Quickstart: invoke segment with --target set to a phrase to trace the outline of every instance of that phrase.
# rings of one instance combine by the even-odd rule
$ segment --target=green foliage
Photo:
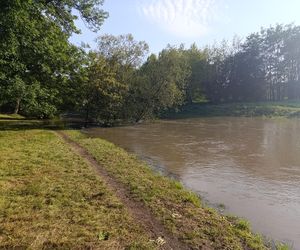
[[[134,74],[143,59],[148,52],[148,45],[142,41],[138,42],[133,39],[131,34],[118,36],[104,35],[97,38],[98,46],[97,50],[90,52],[87,58],[87,66],[85,70],[86,77],[81,82],[80,88],[79,105],[80,109],[85,111],[86,120],[95,120],[99,123],[106,126],[110,126],[121,120],[127,119],[126,112],[128,109],[125,104],[126,98],[131,98],[128,94],[129,87],[132,83]]]
[[[166,110],[177,107],[184,103],[186,90],[187,80],[190,74],[190,70],[189,66],[184,59],[184,55],[180,49],[168,47],[160,53],[158,57],[151,55],[138,71],[137,71],[132,85],[130,89],[130,97],[127,101],[127,107],[130,107],[131,117],[137,122],[143,119],[159,115]]]
[[[145,56],[149,52],[149,47],[147,43],[143,41],[135,41],[132,35],[130,34],[115,36],[106,34],[98,37],[97,40],[97,53],[101,55],[105,58],[111,62],[116,63],[121,67],[125,67],[126,70],[129,70],[131,68],[135,68],[139,67],[142,63]]]
[[[22,98],[23,100],[23,104],[20,110],[20,112],[26,116],[31,116],[42,119],[47,118],[53,118],[53,115],[57,113],[56,101],[55,99],[58,94],[56,89],[50,89],[42,88],[40,84],[36,83],[32,83],[34,84],[28,85],[26,91],[26,95]]]
[[[87,78],[83,83],[81,105],[85,110],[87,120],[91,118],[104,125],[112,125],[119,121],[133,121],[137,122],[143,119],[159,116],[162,112],[171,108],[175,108],[184,103],[186,94],[187,82],[190,75],[190,68],[185,57],[183,49],[179,48],[168,47],[160,53],[158,57],[151,55],[144,64],[141,65],[142,60],[148,52],[148,45],[144,42],[138,42],[133,39],[132,35],[122,35],[117,37],[110,35],[105,35],[98,38],[98,47],[96,51],[91,52],[88,59]]]
[[[69,43],[68,39],[73,32],[77,32],[74,22],[76,15],[72,14],[72,10],[76,9],[80,14],[92,27],[97,28],[101,25],[107,14],[94,4],[102,4],[103,1],[96,0],[82,1],[64,1],[44,0],[36,1],[26,0],[22,1],[18,0],[3,0],[0,5],[0,84],[1,96],[0,107],[6,111],[25,114],[42,118],[51,116],[64,106],[65,97],[69,95],[72,79],[79,71],[78,67],[82,67],[81,58],[81,51],[77,48]]]
[[[276,250],[291,250],[292,248],[287,245],[280,243],[279,242],[276,246]]]
[[[272,117],[284,117],[288,118],[295,117],[300,117],[300,101],[289,102],[291,101],[283,101],[281,102],[266,102],[244,103],[227,103],[214,105],[212,104],[199,104],[187,105],[183,107],[180,112],[169,112],[163,116],[165,117],[172,118],[180,118],[197,117],[201,116],[205,117],[212,116],[236,116],[253,117],[257,116]]]
[[[235,227],[240,230],[250,230],[250,225],[249,221],[247,221],[243,219],[239,219],[236,223]]]
[[[98,238],[100,241],[104,240],[108,240],[109,238],[109,232],[101,232],[98,234]]]
[[[299,55],[300,27],[292,25],[277,25],[274,27],[270,27],[266,29],[262,28],[260,32],[252,33],[242,43],[239,39],[231,45],[227,42],[223,42],[218,46],[207,48],[208,54],[208,59],[207,64],[212,69],[204,72],[212,73],[212,77],[202,82],[203,89],[208,99],[213,102],[231,102],[268,101],[281,101],[287,99],[291,100],[300,98],[299,66],[300,64]]]
[[[290,25],[277,25],[251,34],[243,41],[235,36],[231,44],[227,41],[200,49],[194,44],[186,50],[182,44],[178,48],[169,46],[156,55],[152,55],[145,59],[150,49],[145,41],[136,41],[131,34],[115,36],[106,34],[97,39],[97,49],[87,54],[84,49],[72,45],[68,40],[72,34],[80,32],[73,21],[81,17],[92,31],[98,31],[108,14],[102,10],[103,0],[2,0],[0,6],[0,112],[13,113],[40,118],[50,118],[65,111],[79,111],[84,113],[87,121],[91,120],[103,125],[111,125],[121,122],[138,122],[145,119],[159,117],[168,111],[178,111],[182,105],[204,102],[221,103],[272,101],[300,99],[300,84],[299,80],[300,70],[300,26]]]
[[[207,60],[208,58],[207,52],[205,50],[201,50],[194,44],[193,43],[189,49],[183,51],[185,58],[191,69],[191,73],[189,78],[188,81],[186,91],[186,101],[190,104],[194,102],[204,101],[206,98],[204,94],[203,87],[205,81],[208,76],[209,71],[208,70]]]
[[[87,70],[88,74],[88,79],[83,85],[83,96],[82,105],[85,110],[86,114],[86,121],[90,118],[96,119],[96,120],[104,125],[112,125],[120,117],[120,113],[123,103],[123,99],[125,94],[127,90],[127,85],[124,83],[119,81],[117,75],[117,67],[101,55],[94,53],[90,53],[90,64]]]

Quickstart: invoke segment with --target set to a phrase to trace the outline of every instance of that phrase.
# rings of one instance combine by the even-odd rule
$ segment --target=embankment
[[[32,129],[7,130],[0,132],[0,221],[1,225],[0,236],[0,248],[9,249],[13,248],[48,249],[62,248],[67,249],[172,249],[249,249],[268,249],[261,236],[252,233],[247,222],[239,219],[226,217],[203,205],[198,196],[187,190],[178,182],[162,176],[152,171],[149,167],[134,156],[104,140],[88,138],[79,131],[70,130],[59,133],[50,130]]]

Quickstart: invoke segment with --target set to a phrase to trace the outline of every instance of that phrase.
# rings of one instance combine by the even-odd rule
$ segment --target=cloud
[[[141,0],[139,6],[139,13],[153,23],[157,25],[161,28],[170,33],[179,37],[192,38],[196,37],[200,37],[204,35],[209,31],[211,24],[217,20],[219,16],[220,4],[223,1],[217,0],[151,0],[153,1],[145,0]]]

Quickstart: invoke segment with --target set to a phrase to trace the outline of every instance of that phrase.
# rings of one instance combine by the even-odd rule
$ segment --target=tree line
[[[118,122],[127,121],[137,122],[141,120],[159,116],[171,109],[179,109],[183,105],[206,101],[214,103],[229,102],[278,101],[300,98],[300,26],[291,25],[277,25],[249,35],[245,39],[235,38],[231,41],[224,41],[219,44],[199,48],[194,44],[186,49],[183,44],[177,47],[169,45],[156,55],[149,55],[149,47],[145,41],[136,41],[131,34],[116,36],[106,34],[98,37],[96,49],[92,50],[85,45],[78,47],[68,42],[71,35],[79,32],[74,23],[77,18],[82,18],[90,29],[97,32],[109,14],[100,8],[103,4],[103,0],[5,0],[0,2],[0,111],[19,113],[29,117],[48,118],[67,111],[80,112],[86,120],[93,120],[105,125],[112,125]]]
[[[300,95],[300,81],[299,77],[300,69],[300,26],[291,25],[278,25],[274,27],[262,28],[260,32],[252,33],[243,40],[237,38],[232,41],[232,43],[224,42],[218,47],[212,47],[207,49],[208,54],[207,59],[208,64],[206,72],[208,78],[202,82],[202,87],[208,100],[215,102],[258,101],[277,101],[299,99]],[[196,86],[201,86],[198,82]]]

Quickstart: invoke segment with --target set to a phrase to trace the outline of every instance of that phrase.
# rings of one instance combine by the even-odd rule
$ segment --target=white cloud
[[[153,23],[157,25],[165,30],[170,33],[179,37],[191,38],[195,37],[199,37],[205,35],[209,30],[212,23],[217,20],[219,16],[220,4],[223,1],[217,0],[149,0],[141,0],[139,7],[139,13],[144,16]]]

